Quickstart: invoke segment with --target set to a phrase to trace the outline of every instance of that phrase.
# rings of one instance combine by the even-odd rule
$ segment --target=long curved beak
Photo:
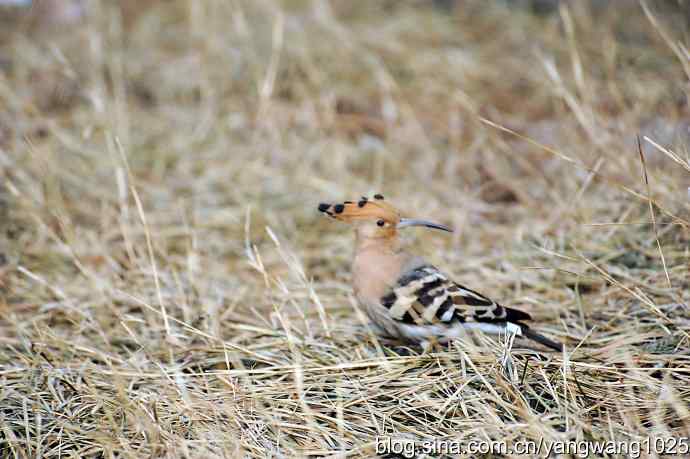
[[[402,218],[397,225],[398,229],[415,226],[421,226],[429,228],[452,232],[453,230],[446,226],[428,221],[424,220],[416,219],[412,219]]]

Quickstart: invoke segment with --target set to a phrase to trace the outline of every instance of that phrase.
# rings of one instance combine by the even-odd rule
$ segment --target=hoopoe
[[[405,339],[419,343],[426,349],[433,342],[443,343],[463,337],[467,330],[479,330],[491,334],[507,333],[526,337],[555,350],[562,351],[562,345],[535,332],[522,322],[532,319],[528,313],[502,306],[481,294],[451,280],[439,270],[420,257],[412,255],[401,248],[398,233],[398,229],[419,226],[451,232],[450,227],[424,220],[403,218],[397,209],[384,200],[383,195],[375,194],[373,201],[364,197],[356,202],[351,201],[335,204],[320,203],[317,209],[332,218],[355,225],[356,245],[352,269],[355,295],[379,333],[392,337]]]

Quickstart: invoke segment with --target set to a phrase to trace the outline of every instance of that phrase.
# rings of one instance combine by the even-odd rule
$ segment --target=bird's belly
[[[374,303],[356,295],[359,302],[364,308],[367,316],[377,329],[380,334],[395,338],[403,337],[394,319],[390,315],[388,310],[379,303]]]
[[[389,310],[379,304],[373,304],[363,299],[358,298],[359,302],[365,309],[367,315],[380,334],[393,338],[401,339],[417,343],[428,341],[432,339],[442,343],[457,339],[461,339],[466,336],[466,330],[461,325],[450,326],[442,324],[435,324],[419,325],[403,323],[392,318]]]
[[[440,343],[444,343],[450,341],[462,338],[465,334],[463,327],[449,327],[445,325],[425,325],[399,324],[398,326],[400,336],[410,341],[417,342],[422,342],[434,340]]]
[[[509,323],[501,324],[474,322],[466,322],[464,323],[456,323],[452,325],[436,324],[423,325],[403,324],[398,325],[400,336],[412,341],[420,342],[433,339],[441,343],[449,342],[454,340],[465,339],[468,335],[468,331],[475,330],[480,330],[485,333],[490,334],[515,334],[521,337],[522,333],[521,328],[517,325]]]

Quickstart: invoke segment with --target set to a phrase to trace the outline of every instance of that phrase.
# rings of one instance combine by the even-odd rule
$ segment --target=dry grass
[[[410,439],[626,440],[690,435],[690,293],[688,142],[690,124],[688,26],[671,2],[648,4],[648,16],[635,2],[592,13],[581,1],[545,15],[476,0],[448,12],[440,2],[295,2],[157,2],[134,17],[106,2],[90,2],[84,23],[62,31],[38,32],[26,23],[4,28],[0,36],[0,449],[2,457],[286,457],[339,454],[370,457],[378,434]],[[461,282],[534,315],[537,329],[568,344],[565,356],[531,350],[528,343],[478,337],[481,347],[461,342],[429,354],[372,338],[357,311],[349,285],[350,231],[317,215],[319,200],[355,198],[378,191],[410,213],[455,226],[452,237],[422,231],[410,233],[408,242]],[[635,138],[639,133],[644,152],[647,186]]]

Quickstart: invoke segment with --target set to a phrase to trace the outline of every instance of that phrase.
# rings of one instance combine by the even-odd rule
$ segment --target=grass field
[[[34,20],[4,20],[0,32],[0,457],[239,457],[374,456],[378,440],[528,441],[550,445],[570,441],[651,442],[650,453],[683,452],[682,439],[690,436],[690,153],[690,33],[687,1],[594,3],[564,2],[554,9],[497,1],[332,1],[144,1],[143,4],[88,1],[81,20],[67,26],[40,25]],[[430,352],[372,336],[352,294],[349,273],[353,239],[350,228],[325,219],[315,210],[318,202],[353,199],[378,192],[411,216],[428,218],[454,227],[453,235],[409,229],[406,242],[460,282],[506,304],[532,313],[535,329],[566,344],[564,355],[544,351],[525,341],[480,335]]]

